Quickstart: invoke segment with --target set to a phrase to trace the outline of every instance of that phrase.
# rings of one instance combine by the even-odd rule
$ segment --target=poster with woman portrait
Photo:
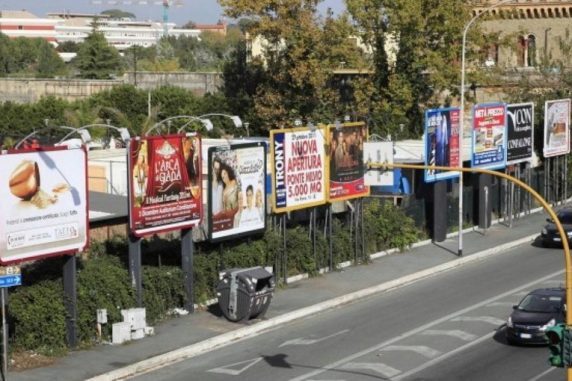
[[[570,153],[570,123],[571,99],[561,99],[559,100],[551,100],[545,102],[544,129],[544,136],[543,153],[545,157],[551,157],[563,155]]]
[[[329,184],[328,201],[341,201],[365,196],[369,195],[369,187],[365,185],[365,181],[364,148],[363,144],[367,139],[367,129],[364,123],[346,123],[337,126],[333,125],[327,125],[329,152]]]
[[[202,218],[201,171],[201,140],[199,134],[192,134],[144,137],[132,139],[129,143],[128,151],[130,222],[130,227],[133,234],[139,236],[157,232],[162,232],[192,227],[198,224]]]
[[[266,201],[264,194],[266,187],[266,146],[264,142],[251,143],[232,145],[228,147],[211,147],[208,152],[209,166],[208,186],[209,194],[208,210],[209,222],[209,240],[215,241],[262,232],[265,228],[265,219]]]

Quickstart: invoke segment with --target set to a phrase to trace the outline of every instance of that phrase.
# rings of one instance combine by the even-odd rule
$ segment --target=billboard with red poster
[[[137,236],[141,236],[152,233],[190,228],[198,224],[202,218],[201,175],[201,140],[199,134],[185,134],[134,138],[129,142],[128,169],[130,223],[131,232]]]
[[[369,187],[365,185],[365,169],[363,153],[364,149],[363,143],[367,140],[367,128],[364,123],[346,123],[339,125],[327,125],[329,149],[329,180],[328,199],[330,202],[335,201],[340,201],[367,196],[369,195]]]
[[[209,192],[208,212],[209,222],[209,240],[214,241],[257,233],[265,231],[265,221],[266,199],[265,195],[266,183],[266,144],[261,142],[217,147],[211,147],[208,152],[209,168],[208,188]]]

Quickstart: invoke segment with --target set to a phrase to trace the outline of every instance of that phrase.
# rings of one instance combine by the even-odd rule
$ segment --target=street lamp
[[[123,142],[127,142],[131,137],[128,129],[123,127],[117,127],[109,124],[98,123],[94,123],[96,124],[91,124],[83,126],[69,133],[62,138],[59,143],[61,143],[64,141],[75,132],[80,134],[87,133],[89,128],[105,128],[114,130],[118,132]]]
[[[243,127],[243,123],[240,117],[236,115],[232,115],[221,113],[210,113],[199,116],[199,118],[200,118],[212,116],[220,116],[225,117],[231,119],[236,129],[237,128],[241,128]],[[249,135],[248,130],[248,123],[245,123],[244,125],[246,129],[247,135],[248,136]]]
[[[48,126],[46,127],[32,132],[27,135],[23,138],[16,144],[14,148],[17,149],[25,142],[32,137],[37,135],[43,132],[51,130],[55,128],[66,130],[70,130],[66,137],[70,136],[75,133],[79,134],[83,142],[83,143],[87,143],[91,141],[91,137],[88,131],[72,127],[66,126]],[[62,142],[60,141],[58,144]]]
[[[464,113],[465,101],[464,97],[465,89],[465,67],[466,45],[466,39],[467,33],[471,25],[481,16],[487,13],[492,9],[505,4],[515,1],[516,0],[502,0],[486,8],[481,12],[474,16],[464,27],[462,41],[462,53],[461,76],[461,82],[460,95],[461,101],[460,112],[461,116],[460,125],[459,164],[459,168],[463,168],[463,157],[462,152],[464,137]],[[459,208],[458,223],[459,225],[458,256],[462,256],[463,246],[463,233],[462,235],[463,227],[463,174],[461,171],[459,178],[459,203],[458,210]]]
[[[146,137],[148,135],[156,129],[161,128],[164,124],[169,123],[174,120],[185,119],[190,120],[179,129],[180,132],[182,130],[191,123],[195,121],[200,121],[203,125],[207,131],[211,131],[213,128],[212,122],[208,119],[204,119],[201,117],[192,116],[188,115],[179,115],[177,116],[173,116],[158,122],[149,129],[145,134]]]

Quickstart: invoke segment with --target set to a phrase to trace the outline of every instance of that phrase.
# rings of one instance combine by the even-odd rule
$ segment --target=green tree
[[[317,6],[320,1],[286,0],[279,2],[272,0],[244,0],[239,2],[230,0],[220,0],[221,5],[225,7],[228,15],[234,18],[243,17],[257,20],[248,27],[248,34],[253,37],[260,37],[268,43],[265,52],[265,63],[259,62],[265,73],[265,82],[258,84],[254,100],[255,109],[265,127],[270,128],[286,125],[295,118],[311,118],[321,122],[331,118],[340,106],[339,94],[329,84],[334,77],[333,70],[339,67],[341,61],[348,62],[355,61],[362,54],[348,38],[353,33],[347,18],[334,19],[330,13],[325,21],[317,12]]]
[[[110,9],[108,10],[104,10],[99,14],[111,16],[110,17],[110,18],[115,19],[120,19],[125,18],[136,19],[136,18],[135,14],[118,9]]]
[[[44,78],[51,77],[65,72],[65,64],[59,56],[55,50],[49,43],[44,41],[40,45],[38,53],[38,58],[37,75]]]
[[[462,0],[347,0],[347,8],[361,33],[361,38],[374,49],[374,73],[373,87],[363,83],[364,88],[360,89],[362,103],[371,100],[369,107],[373,120],[387,132],[396,132],[400,124],[406,124],[410,135],[419,136],[422,131],[423,109],[440,105],[440,97],[443,91],[448,91],[453,95],[458,94],[460,67],[461,39],[464,26],[470,17],[470,5]],[[395,62],[390,62],[385,47],[391,41],[395,41]],[[478,46],[479,27],[473,27],[470,39]]]
[[[120,73],[121,69],[121,60],[118,51],[113,47],[108,44],[103,34],[95,29],[93,30],[79,47],[78,54],[74,61],[80,72],[79,76],[82,78],[95,79],[108,79],[115,75]]]

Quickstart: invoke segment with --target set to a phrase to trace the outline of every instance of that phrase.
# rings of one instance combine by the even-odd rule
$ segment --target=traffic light
[[[549,361],[552,366],[559,367],[564,367],[563,349],[564,347],[564,335],[568,336],[566,332],[565,324],[559,324],[554,326],[547,329],[545,333],[548,339],[549,343],[549,348],[550,354]]]

